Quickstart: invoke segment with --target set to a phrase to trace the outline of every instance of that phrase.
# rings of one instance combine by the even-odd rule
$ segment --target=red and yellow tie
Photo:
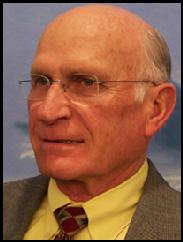
[[[60,208],[55,211],[55,216],[60,228],[60,232],[56,235],[54,240],[72,240],[72,237],[78,232],[86,226],[87,226],[88,222],[84,209],[81,207],[67,207],[65,206]]]

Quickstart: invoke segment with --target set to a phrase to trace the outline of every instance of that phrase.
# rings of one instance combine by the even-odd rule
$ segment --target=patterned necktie
[[[55,216],[60,228],[60,232],[56,235],[54,240],[72,240],[72,236],[78,232],[86,226],[87,226],[88,222],[84,209],[81,207],[69,207],[65,206],[61,208],[60,208],[55,211]]]

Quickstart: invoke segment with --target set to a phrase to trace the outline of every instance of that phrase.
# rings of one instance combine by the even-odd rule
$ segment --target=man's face
[[[28,101],[29,117],[29,128],[31,140],[40,172],[56,179],[69,180],[86,180],[90,178],[96,178],[109,176],[113,179],[120,174],[132,170],[141,157],[145,157],[144,147],[146,143],[144,134],[145,126],[145,115],[143,111],[143,106],[134,102],[134,83],[113,83],[106,88],[106,94],[95,99],[92,104],[84,104],[72,101],[65,96],[59,83],[53,83],[47,94],[46,98],[42,101]],[[37,50],[32,66],[32,73],[40,74],[51,77],[54,80],[64,80],[66,76],[75,73],[93,74],[99,77],[101,81],[114,80],[130,80],[123,68],[124,61],[118,61],[119,57],[117,52],[113,51],[113,46],[112,39],[109,41],[104,41],[105,37],[101,40],[97,38],[95,40],[96,31],[91,28],[88,35],[84,30],[79,33],[78,30],[69,31],[66,25],[55,32],[53,27],[43,37]],[[75,143],[69,143],[64,141],[83,141]]]

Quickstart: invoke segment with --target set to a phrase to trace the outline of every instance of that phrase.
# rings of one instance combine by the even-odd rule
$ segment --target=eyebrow
[[[36,67],[31,67],[30,73],[33,74],[43,74],[45,72],[40,70],[42,69]]]

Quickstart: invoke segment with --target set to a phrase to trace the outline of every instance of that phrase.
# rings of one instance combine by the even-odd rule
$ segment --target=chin
[[[43,157],[43,156],[40,158],[37,157],[37,163],[39,170],[39,172],[45,176],[60,180],[73,180],[78,178],[83,172],[83,161],[80,159],[67,158],[55,156],[49,156]]]

